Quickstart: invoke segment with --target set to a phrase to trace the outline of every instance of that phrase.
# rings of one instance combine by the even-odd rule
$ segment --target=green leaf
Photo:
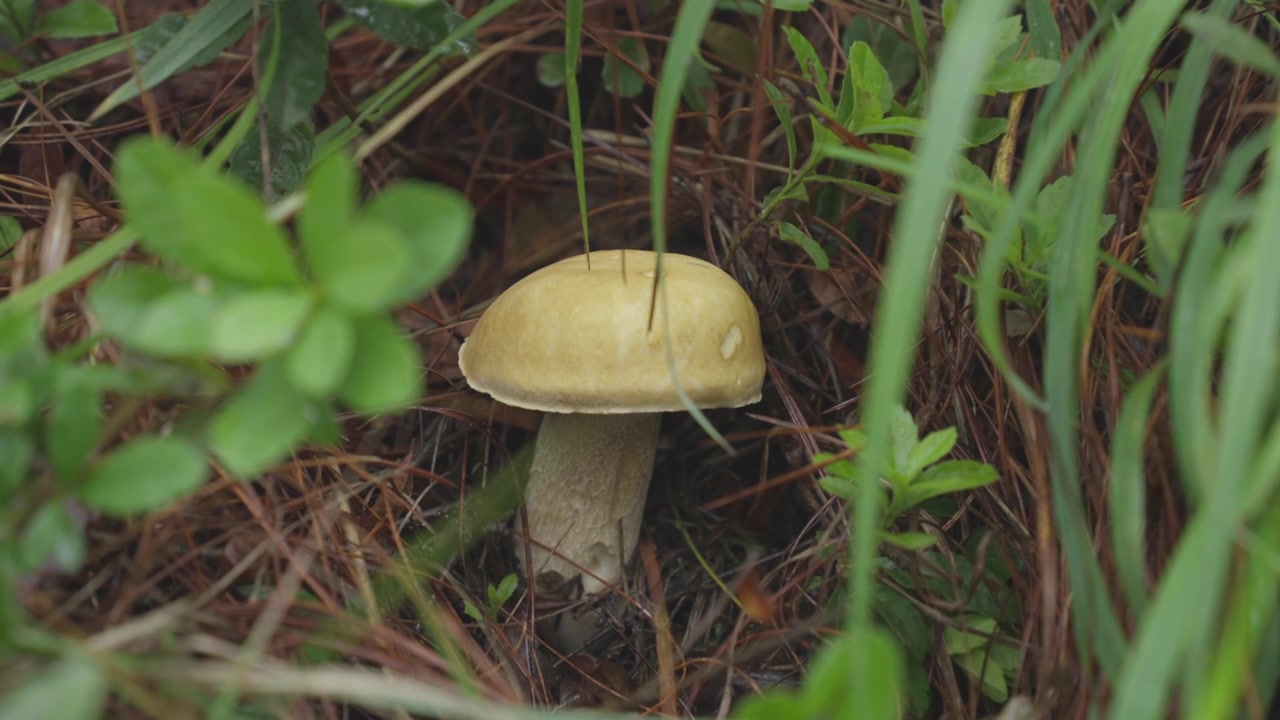
[[[312,306],[311,294],[301,290],[264,289],[240,293],[219,308],[214,318],[211,348],[215,356],[222,361],[234,363],[261,360],[280,352],[294,343]]]
[[[880,535],[881,541],[909,551],[918,551],[926,549],[936,544],[938,538],[934,535],[924,532],[903,532],[899,533],[885,532]]]
[[[789,103],[781,91],[771,82],[764,80],[764,89],[771,105],[777,116],[785,137],[788,150],[788,170],[794,170],[798,152],[798,145]]]
[[[230,280],[252,285],[299,285],[301,280],[282,229],[267,221],[263,203],[243,185],[198,162],[189,152],[178,150],[167,142],[145,137],[126,139],[117,155],[116,168],[119,193],[130,222],[141,234],[144,247],[161,257],[218,280]]]
[[[1053,10],[1049,0],[1025,0],[1026,20],[1032,47],[1038,56],[1050,59],[1058,59],[1061,52],[1061,33],[1055,18]]]
[[[983,92],[988,95],[1000,93],[1016,93],[1048,85],[1056,80],[1060,71],[1060,62],[1038,57],[1032,57],[1014,61],[998,67],[987,76],[983,85]]]
[[[410,281],[403,288],[400,299],[409,300],[436,286],[454,271],[464,256],[473,231],[474,210],[463,194],[447,186],[415,181],[399,181],[376,196],[364,207],[365,219],[395,227],[407,242],[411,253],[409,269]]]
[[[204,454],[188,440],[174,436],[141,435],[113,450],[99,461],[85,484],[79,488],[77,495],[85,505],[107,514],[121,516],[157,509],[194,491],[206,480],[208,469]]]
[[[1008,128],[1008,119],[999,117],[976,118],[969,140],[969,145],[975,147],[983,145],[1004,135]]]
[[[758,57],[757,41],[753,34],[732,23],[709,21],[704,28],[701,41],[712,54],[730,68],[746,75],[752,75],[757,67]]]
[[[68,654],[53,664],[43,667],[11,684],[6,694],[0,697],[0,720],[27,720],[37,718],[49,720],[97,720],[101,717],[109,688],[107,678],[97,666],[77,655]]]
[[[630,98],[638,96],[645,89],[645,79],[631,65],[621,60],[617,54],[610,52],[605,57],[602,69],[602,76],[606,89],[617,97]],[[638,39],[631,37],[622,37],[618,43],[618,50],[645,74],[650,70],[650,60],[644,44]]]
[[[188,21],[142,65],[139,72],[140,80],[131,77],[110,94],[89,116],[90,123],[138,96],[139,90],[147,90],[190,68],[209,63],[242,36],[251,24],[253,4],[239,0],[212,0]],[[161,32],[170,30],[167,25]]]
[[[961,618],[961,628],[947,626],[944,630],[944,644],[949,655],[958,655],[983,648],[990,643],[989,636],[995,633],[997,624],[995,619],[975,614],[971,614]]]
[[[934,644],[934,634],[931,624],[926,621],[920,610],[907,599],[895,592],[886,592],[875,595],[875,611],[883,623],[898,639],[908,658],[915,664],[922,664],[929,654]]]
[[[187,23],[188,17],[180,13],[165,13],[154,20],[139,34],[134,47],[134,53],[137,63],[144,66],[162,48],[170,42],[174,37]],[[212,61],[217,55],[216,53],[203,60],[207,62]]]
[[[351,369],[340,392],[341,399],[354,410],[371,414],[400,410],[421,397],[421,354],[419,348],[388,318],[375,316],[363,319],[356,327],[355,350]]]
[[[781,239],[797,245],[803,249],[809,256],[817,269],[824,271],[828,270],[830,266],[829,259],[824,249],[819,243],[798,227],[788,222],[781,221],[776,224]]]
[[[301,186],[315,148],[314,128],[310,122],[302,122],[283,132],[270,123],[267,129],[267,138],[269,174],[266,187],[263,186],[263,160],[261,138],[258,133],[249,133],[232,153],[228,161],[229,171],[250,187],[262,190],[265,201],[273,203],[295,191]]]
[[[914,506],[930,498],[949,493],[974,489],[988,485],[998,480],[996,469],[987,464],[971,460],[953,460],[941,462],[930,467],[923,472],[910,484],[907,494],[910,498],[909,506]]]
[[[1191,233],[1193,222],[1192,216],[1180,208],[1152,208],[1147,214],[1143,235],[1148,252],[1159,257],[1166,267],[1173,267],[1181,256]]]
[[[332,396],[339,390],[350,369],[355,347],[355,328],[350,318],[330,307],[322,305],[314,313],[297,343],[290,351],[285,361],[289,378],[293,385],[310,397],[320,399]]]
[[[1239,65],[1261,71],[1274,77],[1280,74],[1280,61],[1272,47],[1255,35],[1221,17],[1201,12],[1193,12],[1183,16],[1181,23],[1184,28],[1208,45],[1216,53]]]
[[[79,38],[116,33],[118,29],[115,17],[109,8],[95,0],[72,0],[64,6],[50,10],[41,14],[36,24],[36,33],[52,39]]]
[[[337,410],[328,402],[317,403],[317,409],[309,425],[304,439],[305,443],[318,447],[338,445],[343,440],[342,427],[337,416]]]
[[[124,268],[94,283],[88,293],[89,307],[105,332],[130,347],[160,357],[198,357],[208,353],[217,301],[212,294],[196,290],[155,269],[138,264]]]
[[[811,8],[813,4],[813,0],[773,0],[772,4],[776,12],[804,12]],[[734,5],[739,5],[735,0]],[[758,4],[761,1],[757,0]]]
[[[1008,689],[1003,670],[985,650],[976,650],[952,657],[955,661],[968,675],[974,678],[980,680],[983,694],[997,703],[1004,703],[1008,698]]]
[[[47,353],[43,341],[39,318],[35,313],[0,313],[0,372],[5,377],[32,376],[38,374],[47,361]]]
[[[488,619],[485,614],[471,602],[467,599],[462,602],[464,603],[463,607],[464,613],[478,623],[485,623]]]
[[[289,457],[291,450],[304,439],[320,409],[285,380],[284,367],[279,363],[270,363],[260,368],[253,378],[221,407],[209,423],[209,437],[214,454],[232,475],[243,478],[255,476]]]
[[[941,9],[941,18],[943,23],[944,29],[949,29],[959,6],[959,0],[942,0]]]
[[[11,378],[0,386],[0,426],[20,427],[29,422],[35,415],[38,405],[33,384],[28,378]]]
[[[51,407],[45,419],[44,444],[56,476],[67,486],[79,483],[85,467],[98,444],[102,431],[98,390],[93,383],[93,377],[75,365],[62,365],[57,371]]]
[[[496,611],[502,607],[514,594],[518,586],[518,578],[516,574],[512,573],[504,577],[495,589],[491,584],[489,587],[489,598],[492,608]]]
[[[402,7],[389,4],[380,0],[337,0],[340,4],[355,21],[392,43],[425,50],[433,49],[445,38],[465,22],[465,18],[454,10],[450,4],[445,2],[435,2],[414,7]],[[475,51],[477,45],[473,36],[456,40],[445,52],[450,55],[469,54]]]
[[[841,474],[828,473],[817,478],[819,485],[827,492],[844,500],[852,502],[858,495],[858,487],[854,478]]]
[[[897,720],[904,673],[904,661],[901,650],[890,635],[878,628],[870,627],[857,634],[849,634],[822,649],[810,667],[803,690],[804,713],[798,716],[805,718],[857,718],[861,720]]]
[[[828,75],[824,66],[813,47],[801,32],[788,25],[784,25],[783,29],[788,42],[800,65],[803,77],[813,83],[821,101],[822,106],[831,111],[835,109],[828,87]]]
[[[838,110],[837,117],[845,127],[855,132],[865,124],[881,120],[885,115],[893,98],[893,86],[888,74],[870,46],[866,42],[858,41],[852,44],[848,52],[849,60],[845,78],[845,90],[841,93],[840,108],[847,108],[843,114]]]
[[[924,122],[922,118],[903,116],[892,116],[880,119],[866,120],[853,131],[858,135],[885,134],[912,137],[918,137],[924,132]]]
[[[548,88],[557,88],[565,83],[566,74],[565,55],[561,52],[551,52],[539,56],[536,66],[536,73],[539,83]]]
[[[309,256],[315,253],[313,246],[323,247],[346,241],[349,224],[356,211],[359,188],[359,175],[351,158],[343,150],[326,155],[315,164],[305,182],[306,202],[298,214],[297,221],[298,234],[305,254]]]
[[[5,4],[0,6],[8,11],[0,11],[0,34],[7,35],[10,40],[19,41],[26,39],[27,33],[31,26],[36,0],[8,0]]]
[[[416,276],[413,252],[397,228],[384,223],[362,220],[347,225],[342,233],[329,233],[322,237],[325,243],[312,242],[306,245],[309,263],[313,274],[328,298],[337,306],[357,314],[365,314],[390,308],[399,300],[410,298],[420,286],[420,280]]]
[[[274,18],[281,33],[275,72],[265,100],[265,106],[277,129],[291,129],[310,117],[312,107],[324,95],[326,74],[328,70],[328,44],[317,3],[312,0],[277,0]],[[269,55],[263,51],[260,55],[262,65],[266,65]]]
[[[36,511],[23,529],[20,540],[17,544],[21,569],[28,572],[38,570],[48,562],[62,572],[73,572],[78,570],[86,555],[86,538],[79,524],[71,516],[63,503],[49,502]]]
[[[957,431],[953,426],[930,433],[920,440],[911,450],[909,454],[908,467],[903,470],[904,474],[913,478],[926,468],[941,459],[952,450],[957,440]]]
[[[23,233],[20,223],[15,219],[9,216],[0,216],[0,253],[4,253],[18,243]]]
[[[904,473],[910,466],[911,453],[919,441],[918,428],[910,412],[900,405],[895,407],[890,429],[892,468]]]
[[[808,716],[800,698],[796,693],[784,687],[773,687],[761,695],[750,696],[742,701],[734,710],[733,717],[737,720],[804,720]]]
[[[890,79],[891,89],[885,107],[889,109],[894,90],[907,90],[919,74],[920,57],[910,34],[902,35],[894,25],[868,14],[860,14],[853,17],[841,33],[841,43],[847,48],[859,41],[867,43],[874,49],[877,60],[885,69]],[[915,114],[914,108],[909,114]]]
[[[1020,15],[1013,15],[1003,19],[997,24],[995,33],[991,44],[987,47],[988,57],[993,60],[1006,51],[1015,48],[1022,36],[1022,19]]]
[[[34,441],[24,429],[7,427],[0,425],[0,500],[7,498],[25,480],[36,450]]]

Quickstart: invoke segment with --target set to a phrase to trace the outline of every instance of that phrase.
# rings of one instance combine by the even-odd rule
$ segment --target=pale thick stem
[[[604,415],[545,413],[540,429],[525,497],[525,510],[532,568],[524,568],[530,580],[552,571],[568,581],[580,575],[584,595],[592,595],[618,582],[634,552],[654,464],[661,417],[659,413]],[[517,551],[521,564],[525,562],[524,528],[516,525]]]

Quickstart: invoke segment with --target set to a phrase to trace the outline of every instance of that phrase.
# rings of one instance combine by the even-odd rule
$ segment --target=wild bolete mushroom
[[[523,537],[527,534],[532,567],[523,568],[531,582],[541,578],[580,579],[582,593],[592,595],[618,582],[635,549],[658,442],[661,412],[684,410],[669,368],[665,340],[669,331],[676,381],[695,405],[702,408],[738,407],[760,400],[765,367],[758,314],[747,294],[731,277],[710,262],[667,252],[662,265],[670,316],[665,324],[659,307],[650,330],[649,321],[657,254],[633,249],[624,251],[595,251],[590,254],[572,257],[538,270],[513,285],[489,306],[460,350],[458,363],[470,386],[508,405],[544,411],[524,499],[527,528],[517,527],[517,554],[524,563]]]

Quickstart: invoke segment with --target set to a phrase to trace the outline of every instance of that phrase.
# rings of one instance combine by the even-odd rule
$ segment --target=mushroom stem
[[[655,458],[661,419],[660,413],[618,414],[579,414],[545,413],[540,427],[525,495],[526,527],[516,526],[516,548],[521,564],[526,562],[524,539],[529,538],[528,554],[533,566],[523,568],[531,583],[541,578],[552,580],[551,571],[567,582],[580,577],[583,594],[588,597],[618,583],[635,549]]]

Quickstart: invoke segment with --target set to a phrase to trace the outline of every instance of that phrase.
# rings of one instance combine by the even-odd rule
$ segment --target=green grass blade
[[[1186,167],[1190,156],[1192,140],[1201,100],[1213,61],[1212,48],[1203,38],[1193,37],[1178,70],[1178,76],[1165,117],[1165,122],[1159,137],[1160,162],[1157,169],[1151,209],[1177,209],[1183,202]],[[1148,245],[1148,256],[1162,285],[1166,287],[1170,286],[1178,259]],[[1230,17],[1238,4],[1238,0],[1215,0],[1204,13],[1217,18]]]
[[[662,277],[666,237],[666,192],[676,116],[689,67],[694,60],[706,25],[715,7],[715,0],[687,0],[680,9],[665,54],[655,99],[653,115],[650,192],[653,244],[658,256],[656,265],[655,282]],[[667,328],[666,349],[668,370],[675,381],[673,385],[685,408],[704,431],[727,452],[732,453],[732,448],[681,388],[676,373],[669,326],[664,324]],[[664,283],[658,283],[658,311],[666,315],[669,309]]]
[[[1149,0],[1131,7],[1127,20],[1116,28],[1106,46],[1118,48],[1114,63],[1102,62],[1090,70],[1106,74],[1108,80],[1092,106],[1092,115],[1078,141],[1080,152],[1066,212],[1052,254],[1047,313],[1047,343],[1043,370],[1051,447],[1051,472],[1055,520],[1065,555],[1074,598],[1077,639],[1089,643],[1103,667],[1114,677],[1121,667],[1125,651],[1125,637],[1095,553],[1081,491],[1078,462],[1079,384],[1079,360],[1096,286],[1096,219],[1103,214],[1121,131],[1138,88],[1147,75],[1150,59],[1168,27],[1172,24],[1182,3],[1165,0]]]
[[[589,216],[586,192],[584,147],[578,73],[583,27],[583,12],[584,0],[566,0],[565,67],[565,86],[570,126],[570,138],[585,253],[589,251]]]
[[[376,91],[359,106],[360,113],[354,118],[340,118],[317,135],[317,150],[312,161],[313,166],[332,152],[339,150],[359,136],[367,123],[377,123],[394,112],[420,88],[438,74],[440,67],[437,63],[461,39],[473,34],[496,16],[513,6],[519,0],[495,0],[486,4],[397,77]]]
[[[1000,316],[1005,260],[1019,223],[1026,219],[1047,173],[1058,160],[1060,151],[1070,135],[1088,112],[1091,96],[1105,79],[1096,64],[1085,69],[1084,63],[1091,58],[1096,38],[1100,35],[1113,8],[1104,12],[1064,62],[1059,78],[1046,89],[1026,146],[1031,149],[1019,174],[1019,183],[1000,225],[995,228],[984,247],[977,278],[975,305],[975,315],[979,338],[996,368],[1011,388],[1033,407],[1042,411],[1046,409],[1045,401],[1012,367],[1004,350],[1004,338]],[[1071,81],[1072,94],[1064,101],[1067,80]]]
[[[1118,575],[1131,611],[1136,617],[1141,615],[1147,599],[1146,577],[1147,571],[1145,476],[1143,459],[1145,434],[1155,392],[1164,376],[1165,365],[1163,361],[1132,387],[1122,407],[1112,445],[1111,460],[1112,466],[1109,487],[1109,502],[1112,545]]]
[[[1227,720],[1237,717],[1246,680],[1252,679],[1260,685],[1267,684],[1274,685],[1274,667],[1269,671],[1259,667],[1256,661],[1264,644],[1273,646],[1268,654],[1275,655],[1275,646],[1280,645],[1280,618],[1277,614],[1277,602],[1280,597],[1280,505],[1273,503],[1257,533],[1240,578],[1233,582],[1235,595],[1229,609],[1225,614],[1226,623],[1202,700],[1188,716],[1205,720]],[[1269,703],[1264,697],[1263,707]]]
[[[140,90],[149,90],[179,72],[189,63],[203,53],[226,41],[226,34],[246,17],[252,10],[254,4],[241,0],[213,0],[184,25],[172,39],[158,50],[139,70],[140,78],[132,78],[113,91],[90,115],[89,120],[94,120],[138,96]]]
[[[892,414],[902,398],[913,363],[913,351],[919,335],[931,260],[951,197],[949,180],[976,117],[988,48],[997,22],[1007,14],[1011,0],[964,4],[957,13],[938,61],[936,80],[928,97],[924,131],[918,145],[917,171],[909,178],[902,205],[898,208],[874,328],[862,418],[868,437],[862,456],[870,477],[878,477],[887,465]],[[848,623],[854,635],[870,625],[877,531],[875,494],[878,490],[875,483],[863,483],[863,496],[855,503],[854,538],[851,550],[852,575],[849,583],[852,605]],[[854,678],[856,695],[859,678]]]
[[[1280,164],[1272,153],[1268,160],[1257,204],[1258,212],[1252,231],[1236,241],[1254,245],[1251,274],[1234,317],[1222,363],[1213,493],[1208,493],[1174,553],[1148,614],[1139,626],[1134,648],[1117,683],[1112,717],[1139,720],[1155,719],[1164,713],[1177,672],[1182,671],[1187,710],[1201,705],[1208,696],[1206,667],[1211,666],[1203,648],[1211,647],[1208,636],[1216,629],[1233,541],[1244,513],[1242,494],[1263,433],[1263,420],[1275,397],[1274,355],[1280,335],[1280,284],[1274,281],[1273,269],[1280,266],[1280,244],[1273,241],[1280,233]],[[1271,152],[1280,147],[1280,122],[1269,127]]]
[[[144,31],[140,30],[127,35],[115,38],[69,53],[42,65],[0,82],[0,102],[19,94],[23,84],[40,84],[60,77],[125,51],[129,42],[137,42]]]
[[[1174,449],[1183,477],[1183,489],[1195,503],[1211,487],[1216,456],[1212,407],[1210,400],[1212,376],[1219,330],[1209,315],[1210,297],[1215,293],[1215,272],[1222,254],[1236,196],[1250,176],[1254,164],[1267,147],[1268,133],[1260,132],[1243,141],[1228,157],[1213,189],[1200,204],[1198,219],[1177,279],[1177,295],[1170,314],[1170,391],[1169,408]]]

